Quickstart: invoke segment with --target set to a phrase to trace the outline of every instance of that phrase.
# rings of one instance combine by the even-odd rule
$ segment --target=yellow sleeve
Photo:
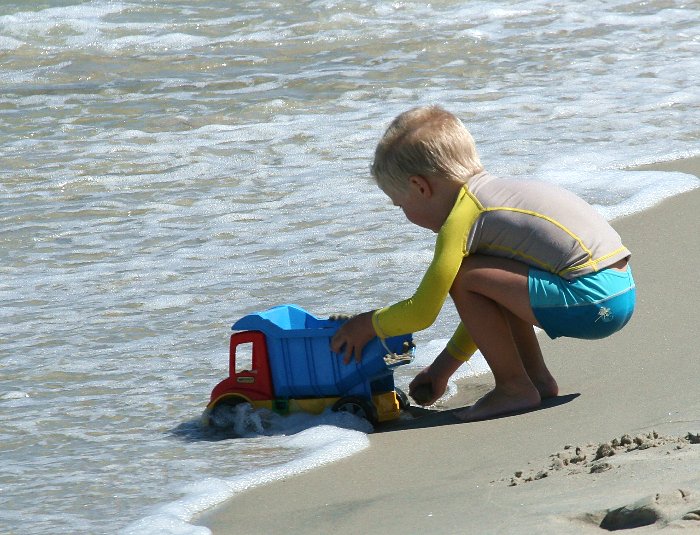
[[[446,347],[448,353],[456,359],[464,362],[468,361],[475,352],[478,349],[471,336],[462,323],[460,322],[455,332],[449,341]]]
[[[467,255],[466,244],[470,229],[481,212],[481,206],[464,187],[461,191],[451,212],[438,234],[433,259],[414,295],[408,299],[376,311],[372,318],[374,328],[378,336],[382,338],[415,332],[426,328],[434,322],[447,296],[464,257]]]

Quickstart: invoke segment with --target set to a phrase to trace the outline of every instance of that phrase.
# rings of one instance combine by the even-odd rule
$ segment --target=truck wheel
[[[375,407],[371,403],[364,399],[357,397],[346,397],[337,401],[332,408],[333,411],[340,412],[348,412],[354,415],[365,419],[373,424],[377,424],[377,416]]]
[[[249,403],[246,399],[236,396],[232,396],[221,400],[214,406],[209,414],[209,424],[217,428],[225,428],[230,427],[233,423],[233,417],[234,407],[243,403]]]
[[[410,402],[408,397],[404,391],[398,388],[395,388],[396,395],[399,405],[399,410],[407,410],[410,406]]]

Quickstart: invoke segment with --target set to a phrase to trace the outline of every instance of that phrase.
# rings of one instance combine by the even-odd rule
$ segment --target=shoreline
[[[698,176],[700,179],[700,155],[691,157],[648,164],[643,164],[629,168],[626,170],[647,171],[679,172]]]
[[[700,294],[692,265],[698,253],[686,244],[696,243],[700,188],[667,199],[648,209],[612,222],[633,254],[631,263],[638,289],[637,309],[629,325],[612,337],[594,342],[540,337],[545,358],[560,387],[561,395],[534,411],[473,423],[457,423],[449,409],[470,404],[482,394],[488,375],[462,380],[458,393],[445,403],[447,410],[411,409],[414,418],[385,425],[369,436],[371,447],[336,463],[246,491],[198,517],[196,524],[208,527],[216,535],[255,533],[466,533],[600,533],[602,527],[640,525],[635,533],[700,527],[700,417],[696,332]],[[634,169],[691,172],[700,178],[700,156],[677,161],[641,166]]]

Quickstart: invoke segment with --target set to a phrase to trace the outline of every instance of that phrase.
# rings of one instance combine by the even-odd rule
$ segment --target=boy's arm
[[[381,338],[416,332],[426,328],[434,322],[447,296],[463,260],[467,253],[467,238],[471,227],[479,215],[480,209],[467,191],[463,189],[453,209],[437,236],[434,257],[413,297],[377,311],[371,316],[374,329]]]
[[[435,321],[446,299],[453,281],[457,274],[464,255],[461,247],[442,246],[438,237],[435,254],[431,263],[416,291],[412,297],[375,312],[372,318],[373,326],[380,337],[385,338],[396,335],[416,332],[425,329]]]

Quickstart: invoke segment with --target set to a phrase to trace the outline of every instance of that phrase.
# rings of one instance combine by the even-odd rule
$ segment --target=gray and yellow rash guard
[[[555,185],[541,182],[504,179],[483,172],[472,177],[461,190],[452,209],[437,236],[433,259],[414,295],[408,299],[376,311],[372,318],[374,329],[381,338],[423,330],[433,323],[442,307],[464,258],[475,253],[510,258],[559,275],[566,279],[571,279],[606,268],[631,254],[621,242],[620,236],[594,208],[572,193]],[[447,346],[448,353],[461,360],[468,360],[477,347],[461,322]]]

